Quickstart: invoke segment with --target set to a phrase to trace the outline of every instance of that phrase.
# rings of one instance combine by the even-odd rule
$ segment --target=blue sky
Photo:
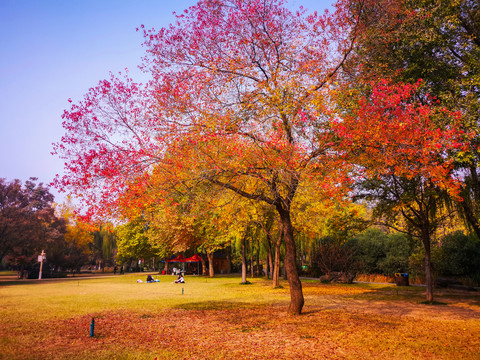
[[[137,69],[144,51],[142,47],[142,34],[135,29],[143,24],[148,28],[154,27],[158,29],[171,23],[174,19],[172,11],[180,12],[197,2],[195,0],[0,0],[0,178],[25,180],[33,176],[48,184],[57,173],[62,173],[63,165],[61,160],[51,155],[52,143],[57,141],[63,136],[61,113],[69,107],[68,98],[76,101],[81,99],[88,89],[109,76],[109,72],[118,72],[128,68],[135,79],[141,74]],[[332,2],[328,0],[289,0],[289,7],[296,9],[300,6],[320,12]],[[64,195],[60,195],[53,189],[57,201],[61,202]]]

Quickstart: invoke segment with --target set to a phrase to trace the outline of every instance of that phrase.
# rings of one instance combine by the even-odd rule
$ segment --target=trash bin
[[[162,275],[165,275],[166,273],[166,271],[164,270],[162,270]]]
[[[409,286],[409,274],[407,273],[396,273],[395,276],[395,282],[397,286]]]

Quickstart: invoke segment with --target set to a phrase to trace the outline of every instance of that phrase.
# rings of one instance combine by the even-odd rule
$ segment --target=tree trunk
[[[272,263],[271,244],[271,238],[270,234],[267,234],[266,243],[267,247],[266,252],[267,250],[266,263],[265,276],[268,280],[269,278],[273,268]]]
[[[265,276],[268,280],[270,276],[273,271],[272,254],[272,239],[270,231],[271,227],[272,226],[266,226],[263,222],[259,222],[266,236],[266,253],[265,264]]]
[[[291,301],[288,310],[289,313],[296,315],[301,314],[304,303],[304,300],[301,282],[299,278],[296,266],[296,247],[293,234],[293,228],[290,216],[290,212],[281,208],[281,204],[277,208],[279,213],[286,247],[285,264],[286,272],[290,288]]]
[[[245,235],[242,239],[242,254],[241,258],[242,262],[242,284],[246,284],[247,282],[247,269],[246,250],[246,238]]]
[[[270,270],[268,258],[268,253],[265,259],[265,278],[268,279],[269,279],[269,272]]]
[[[279,236],[279,237],[275,245],[275,254],[274,267],[272,277],[273,283],[273,287],[278,287],[279,285],[279,278],[280,258],[280,250],[281,242],[283,238],[283,230],[281,230]]]
[[[265,278],[268,279],[269,279],[269,273],[270,269],[268,255],[267,253],[265,260]]]
[[[430,237],[428,233],[422,235],[422,241],[424,246],[425,254],[425,271],[426,293],[426,299],[429,303],[433,301],[433,280],[431,260]]]
[[[470,186],[464,186],[461,194],[465,199],[460,202],[465,218],[468,223],[472,228],[480,240],[480,225],[475,215],[475,205],[480,198],[480,183],[479,178],[477,172],[477,165],[476,160],[470,164],[469,168],[470,172]],[[473,199],[469,198],[473,195]]]
[[[209,277],[214,277],[214,273],[213,258],[213,252],[207,251],[207,256],[209,263]]]
[[[479,239],[480,239],[480,226],[477,219],[476,218],[471,207],[466,201],[462,201],[461,203],[465,217],[465,218],[472,228],[476,234]]]
[[[204,256],[200,256],[202,267],[202,276],[206,276],[207,274],[206,263],[204,258],[202,257]]]
[[[230,247],[228,247],[226,256],[227,264],[227,274],[230,274],[231,272],[231,251]]]
[[[22,266],[21,264],[20,269],[17,274],[17,278],[20,279],[28,278],[28,276],[25,276],[25,270],[24,272],[25,268],[23,264]]]
[[[256,260],[256,269],[255,274],[256,272],[256,277],[259,277],[260,275],[260,262],[259,258],[260,252],[260,244],[258,240],[257,243]]]
[[[252,244],[250,254],[250,273],[252,279],[254,276],[254,269],[253,252],[253,242]]]

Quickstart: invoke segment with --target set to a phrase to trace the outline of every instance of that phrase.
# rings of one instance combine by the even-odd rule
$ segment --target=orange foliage
[[[393,84],[385,79],[373,84],[371,95],[354,98],[355,104],[347,105],[350,109],[339,115],[340,119],[334,124],[337,134],[341,138],[340,149],[348,163],[361,165],[360,175],[367,178],[376,178],[387,175],[411,179],[419,176],[428,179],[443,189],[458,197],[459,183],[451,174],[453,167],[453,158],[448,157],[449,152],[455,150],[466,150],[466,139],[468,135],[461,130],[461,115],[432,105],[431,100],[425,104],[415,99],[416,93],[421,85],[421,80],[416,84]]]

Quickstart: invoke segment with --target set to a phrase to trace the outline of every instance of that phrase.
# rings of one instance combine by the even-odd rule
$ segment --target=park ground
[[[286,315],[286,308],[289,302],[288,284],[284,281],[281,288],[273,289],[270,282],[263,279],[250,279],[251,285],[241,285],[239,277],[229,276],[213,278],[186,276],[186,284],[172,284],[173,277],[157,275],[160,282],[149,284],[136,282],[147,277],[143,274],[138,274],[55,280],[16,280],[0,281],[0,359],[276,359],[480,359],[480,295],[476,292],[453,290],[437,290],[435,304],[424,304],[425,288],[415,286],[405,287],[383,284],[357,284],[345,285],[323,284],[316,280],[303,280],[305,300],[304,314],[300,316]],[[92,318],[95,318],[94,337],[90,336]]]

